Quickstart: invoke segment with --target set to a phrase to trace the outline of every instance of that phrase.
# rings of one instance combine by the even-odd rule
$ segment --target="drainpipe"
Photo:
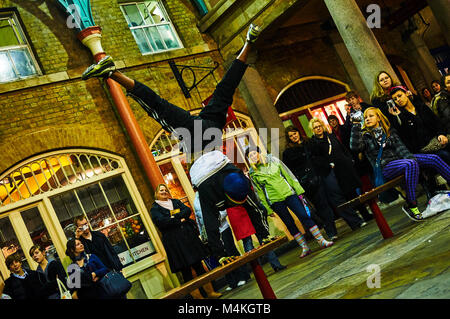
[[[137,153],[138,158],[154,190],[158,184],[164,183],[163,177],[150,149],[131,109],[127,99],[119,84],[112,79],[108,78],[106,82],[109,91],[126,130]],[[96,62],[106,56],[101,43],[101,28],[95,25],[92,17],[89,0],[58,0],[66,11],[78,24],[79,33],[78,38],[85,46],[89,48]],[[72,9],[75,4],[77,10]]]

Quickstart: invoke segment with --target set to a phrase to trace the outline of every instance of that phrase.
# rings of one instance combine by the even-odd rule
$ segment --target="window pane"
[[[136,5],[132,4],[133,5],[127,5],[123,6],[126,16],[129,27],[142,26],[144,23],[138,9]]]
[[[120,230],[125,238],[131,250],[125,250],[121,253],[118,254],[121,261],[124,266],[134,261],[132,260],[138,261],[146,257],[155,253],[155,249],[144,226],[140,217],[136,215],[135,217],[126,219],[120,223]]]
[[[59,258],[57,254],[56,249],[53,244],[52,240],[47,230],[37,207],[35,207],[28,210],[21,212],[22,217],[25,224],[32,240],[33,244],[37,244],[42,248],[45,253],[48,260],[55,259]]]
[[[152,19],[152,18],[147,8],[147,6],[151,6],[153,4],[151,3],[139,3],[137,5],[144,19],[145,25],[151,25],[155,23]]]
[[[111,179],[101,182],[102,186],[113,209],[116,218],[119,222],[119,227],[117,230],[116,226],[109,228],[107,236],[110,240],[122,263],[126,265],[133,262],[133,258],[137,261],[155,252],[149,236],[139,216],[135,216],[138,212],[121,176],[118,176]],[[132,251],[128,251],[123,237]]]
[[[0,52],[0,82],[6,82],[11,81],[17,78],[17,77],[12,66],[12,64],[9,58],[9,55],[5,52]]]
[[[68,192],[63,194],[52,197],[50,200],[55,211],[59,221],[62,227],[67,238],[75,237],[75,226],[73,225],[73,221],[74,217],[82,215],[83,213],[78,201],[77,200],[74,192]]]
[[[146,37],[143,30],[141,29],[133,29],[135,30],[131,30],[137,44],[142,54],[143,53],[148,53],[153,51],[152,48],[150,48],[146,39]]]
[[[163,26],[158,26],[159,31],[163,38],[166,45],[168,49],[176,48],[180,47],[170,26],[168,25],[161,25]]]
[[[110,209],[106,202],[102,192],[98,184],[90,185],[86,187],[80,188],[75,190],[81,202],[85,212],[91,225],[93,230],[96,230],[114,222],[114,218]]]
[[[9,19],[1,19],[0,22],[0,47],[11,46],[20,44],[15,34],[13,29],[10,24]]]
[[[31,75],[36,74],[36,70],[34,66],[28,51],[27,49],[18,49],[16,50],[11,50],[9,51],[12,59],[17,70],[22,77],[30,76]]]
[[[147,1],[147,7],[155,23],[158,24],[162,22],[166,22],[167,21],[162,12],[158,6],[156,2],[157,1],[152,1],[150,6]]]
[[[156,252],[148,234],[139,215],[136,207],[121,175],[106,180],[102,180],[100,183],[106,196],[106,199],[98,184],[86,186],[52,198],[51,201],[67,237],[73,237],[75,230],[73,223],[73,217],[83,214],[75,194],[77,194],[88,217],[88,220],[94,230],[100,231],[108,238],[121,261],[125,266]],[[109,206],[110,205],[114,213],[111,213]]]
[[[166,50],[165,46],[164,45],[156,28],[157,27],[149,27],[144,29],[152,46],[158,51],[162,50]]]
[[[21,258],[22,262],[22,266],[25,268],[30,269],[27,261],[23,251],[13,229],[8,217],[0,218],[0,248],[3,254],[4,258],[5,258],[12,254],[17,253]]]

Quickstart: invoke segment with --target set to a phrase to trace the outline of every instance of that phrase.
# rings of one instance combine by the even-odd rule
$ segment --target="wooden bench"
[[[394,187],[398,186],[404,182],[404,174],[389,181],[384,184],[369,191],[349,201],[338,206],[338,212],[346,208],[353,208],[362,204],[367,203],[372,211],[377,224],[384,239],[392,237],[393,233],[383,215],[378,205],[376,200],[378,195]]]
[[[222,277],[226,274],[248,263],[250,264],[255,278],[264,299],[276,299],[276,296],[272,289],[262,268],[257,259],[285,243],[288,242],[287,236],[283,236],[267,244],[259,246],[259,247],[246,253],[231,263],[223,266],[220,266],[202,275],[197,277],[181,286],[171,290],[160,299],[178,299],[183,297],[194,290],[199,288],[209,282]]]

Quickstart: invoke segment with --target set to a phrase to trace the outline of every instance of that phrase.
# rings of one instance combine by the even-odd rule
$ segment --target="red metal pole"
[[[108,78],[106,82],[112,98],[129,136],[136,151],[139,159],[144,169],[145,173],[153,188],[156,189],[157,185],[160,184],[165,183],[163,177],[150,149],[132,111],[127,99],[119,84],[112,79]],[[101,28],[97,26],[93,27],[90,27],[80,32],[78,37],[84,44],[90,48],[94,56],[96,62],[106,56],[101,47],[100,41],[101,35]],[[91,42],[86,42],[87,39],[92,40]]]
[[[374,199],[373,199],[369,201],[369,205],[372,211],[376,221],[378,227],[384,239],[388,238],[393,237],[393,233],[389,226],[380,209],[377,204],[376,200]]]
[[[250,263],[252,269],[260,290],[264,299],[277,299],[277,298],[262,268],[257,259],[256,260],[252,260]]]

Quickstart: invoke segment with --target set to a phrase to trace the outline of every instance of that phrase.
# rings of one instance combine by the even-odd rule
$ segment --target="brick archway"
[[[4,139],[0,148],[0,154],[2,154],[2,160],[0,163],[0,173],[19,162],[34,155],[52,150],[75,147],[100,149],[119,154],[127,154],[126,143],[124,136],[117,136],[109,135],[106,131],[97,129],[89,125],[82,126],[78,125],[65,125],[58,127],[50,127],[40,130],[32,130],[24,131],[23,134]]]

